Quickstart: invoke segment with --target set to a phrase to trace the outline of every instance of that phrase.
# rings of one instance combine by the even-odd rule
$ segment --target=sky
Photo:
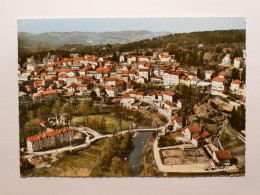
[[[155,32],[159,32],[164,31],[176,33],[188,32],[201,31],[222,30],[235,29],[246,29],[245,18],[241,17],[202,17],[200,18],[98,18],[58,19],[24,19],[18,20],[18,32],[40,33],[49,32],[72,32],[76,31],[89,32],[112,32],[116,31],[137,30],[147,30]]]

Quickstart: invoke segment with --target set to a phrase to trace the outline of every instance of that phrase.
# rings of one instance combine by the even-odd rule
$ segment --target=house
[[[175,73],[177,72],[169,71],[165,70],[163,74],[163,84],[167,86],[170,85],[178,85],[179,83],[179,74]]]
[[[49,91],[44,91],[40,92],[41,99],[44,100],[48,100],[57,99],[58,98],[58,94],[57,90],[53,90]]]
[[[163,94],[163,99],[164,101],[168,100],[169,102],[173,102],[174,100],[174,95],[176,94],[168,91],[165,91]]]
[[[240,87],[240,80],[235,80],[231,82],[230,90],[232,92],[230,93],[237,94]]]
[[[162,82],[162,78],[158,76],[153,76],[152,78],[151,76],[151,81],[157,83],[158,83]]]
[[[144,92],[137,92],[136,94],[136,98],[140,100],[142,100],[144,97]]]
[[[240,68],[242,64],[241,61],[242,63],[242,57],[236,57],[234,60],[234,67],[236,68]]]
[[[132,108],[132,104],[136,103],[135,102],[135,98],[127,97],[123,98],[120,100],[120,105],[124,107],[130,108],[131,109]]]
[[[136,62],[137,60],[137,56],[133,55],[129,55],[127,60],[128,64],[131,64]]]
[[[225,72],[220,72],[218,76],[220,78],[225,78],[225,74],[226,76]]]
[[[127,85],[126,88],[126,93],[130,93],[128,92],[133,91],[134,87],[133,85]]]
[[[182,104],[183,100],[182,99],[178,99],[177,102],[177,107],[181,109],[182,108]]]
[[[78,85],[78,89],[80,92],[84,92],[88,91],[87,86],[89,85],[85,84],[78,84],[77,87]]]
[[[211,76],[213,72],[211,71],[205,71],[205,80],[211,80]]]
[[[141,62],[148,62],[149,60],[148,56],[138,56],[138,61]]]
[[[119,62],[125,62],[125,55],[121,54],[119,58]]]
[[[162,55],[161,58],[161,62],[170,62],[172,60],[172,56],[168,55]]]
[[[118,95],[118,91],[116,87],[108,86],[105,91],[106,91],[107,95],[110,97],[116,97]]]
[[[197,147],[203,146],[205,143],[205,138],[209,136],[209,133],[206,131],[202,131],[204,132],[200,134],[196,134],[192,135],[192,141],[191,139],[192,144],[196,146]]]
[[[149,81],[150,79],[150,73],[149,69],[146,69],[142,68],[144,69],[139,69],[139,76],[144,78]]]
[[[146,79],[144,77],[140,77],[134,80],[138,83],[145,83]]]
[[[222,78],[216,77],[212,79],[211,94],[214,95],[220,95],[223,90],[225,89],[224,84],[225,78]]]
[[[228,150],[224,150],[222,151],[217,151],[213,152],[212,158],[217,162],[222,163],[225,165],[231,165],[232,156],[230,151]]]
[[[195,126],[184,127],[182,130],[182,134],[185,135],[183,136],[191,140],[193,135],[195,134],[199,134],[197,135],[201,134],[202,130],[199,126],[195,125]]]
[[[191,83],[189,78],[186,76],[182,76],[180,79],[180,84],[181,84],[185,85],[190,86]]]
[[[230,56],[230,54],[226,54],[226,55],[222,60],[222,64],[230,65],[231,61]]]
[[[112,78],[106,77],[105,79],[104,77],[104,82],[106,86],[116,86],[116,84],[117,78]]]
[[[177,131],[177,130],[182,128],[183,120],[183,118],[181,117],[175,117],[173,121],[173,127],[174,125],[173,130],[176,131]]]
[[[155,51],[153,53],[153,58],[158,58],[158,53],[159,52]]]
[[[27,144],[27,148],[29,152],[34,152],[51,149],[54,148],[65,146],[72,144],[74,140],[74,134],[72,129],[66,127],[61,129],[52,131],[45,133],[29,137],[26,140]]]

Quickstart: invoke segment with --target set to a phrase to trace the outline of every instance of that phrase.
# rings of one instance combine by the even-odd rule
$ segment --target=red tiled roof
[[[122,80],[118,80],[120,81],[116,81],[116,85],[123,85],[124,83],[124,81]]]
[[[203,138],[205,138],[209,136],[209,133],[207,131],[203,131],[203,132],[200,136]]]
[[[106,77],[105,79],[104,77],[104,81],[117,81],[117,79],[115,78],[110,78]]]
[[[39,94],[43,95],[47,95],[54,94],[58,94],[57,90],[54,90],[50,91],[44,91]]]
[[[192,134],[192,138],[196,140],[199,140],[201,138],[198,134],[194,134],[193,136]]]
[[[186,128],[190,129],[188,130],[193,133],[200,132],[202,131],[200,127],[196,125],[194,126],[190,126]]]
[[[213,81],[220,82],[224,82],[225,80],[225,78],[222,78],[216,77],[211,80]]]
[[[165,95],[174,96],[176,94],[168,91],[165,91],[164,93]]]
[[[242,59],[242,57],[237,57],[235,58],[237,61],[241,61]]]
[[[136,94],[138,92],[134,90],[132,91],[130,91],[129,94]]]
[[[181,117],[175,117],[175,121],[178,123],[182,123],[183,122],[183,118]]]
[[[173,103],[167,100],[164,102],[164,103],[170,106],[174,105],[173,104]]]
[[[135,87],[132,85],[127,85],[127,87],[125,88],[129,89],[133,89]]]
[[[233,83],[231,84],[240,84],[240,80],[235,80],[231,82]]]
[[[225,160],[223,159],[232,159],[232,156],[230,151],[228,150],[225,150],[221,151],[215,151],[215,152],[217,159],[221,160],[221,159]]]
[[[148,72],[150,70],[148,69],[139,69],[139,72]]]
[[[78,84],[78,87],[87,87],[87,84]]]
[[[137,95],[144,95],[144,92],[137,92]]]
[[[115,87],[113,87],[109,86],[108,88],[107,86],[107,90],[109,90],[114,91],[115,89]]]

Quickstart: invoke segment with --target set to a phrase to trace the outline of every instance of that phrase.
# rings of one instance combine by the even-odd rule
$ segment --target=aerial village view
[[[39,33],[30,33],[18,28],[18,72],[19,102],[20,172],[22,177],[154,177],[245,175],[245,144],[246,80],[246,50],[245,39],[246,35],[244,21],[241,28],[232,27],[232,22],[230,29],[202,29],[179,32],[163,30],[159,23],[157,32],[147,29],[132,29],[130,24],[128,30],[105,30],[98,32],[92,32],[73,30],[69,32],[53,30]],[[23,24],[22,19],[18,26]]]

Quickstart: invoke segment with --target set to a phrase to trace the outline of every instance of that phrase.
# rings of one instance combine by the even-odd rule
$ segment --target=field
[[[198,148],[200,149],[187,149],[183,150],[179,149],[175,149],[163,150],[162,153],[163,163],[166,165],[183,165],[200,164],[204,164],[208,162],[208,158],[204,152],[202,148]]]
[[[99,159],[99,157],[102,151],[106,145],[106,139],[101,139],[103,140],[99,140],[93,144],[91,148],[83,150],[75,154],[66,153],[61,160],[53,164],[51,167],[47,168],[48,167],[29,169],[21,172],[21,175],[27,177],[27,176],[52,177],[77,177],[75,176],[84,177],[89,176],[92,170],[97,163]]]
[[[90,115],[89,118],[91,120],[96,119],[94,118],[102,119],[103,116],[105,119],[106,129],[106,133],[113,133],[117,126],[117,122],[115,117],[106,115]],[[129,124],[130,126],[131,121],[126,120],[122,120],[121,125],[121,130],[124,130],[129,129]],[[73,120],[75,121],[75,125],[83,124],[84,122],[84,117],[74,117]]]

